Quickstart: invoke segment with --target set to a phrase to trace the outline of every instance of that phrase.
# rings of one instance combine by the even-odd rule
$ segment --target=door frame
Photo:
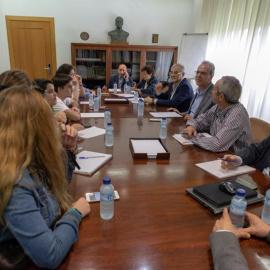
[[[51,73],[53,77],[53,73],[54,75],[57,69],[56,54],[55,35],[55,31],[54,18],[50,17],[39,17],[19,16],[15,16],[7,15],[5,16],[6,20],[6,24],[8,40],[9,54],[11,70],[15,68],[14,59],[13,43],[12,39],[11,28],[11,21],[19,21],[40,22],[49,22],[50,28],[51,40],[50,40],[52,52],[52,68]]]

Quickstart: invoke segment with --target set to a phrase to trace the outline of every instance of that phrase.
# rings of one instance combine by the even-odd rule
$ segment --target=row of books
[[[134,51],[112,51],[112,62],[126,62],[124,63],[131,62],[136,63],[140,62],[140,52]]]
[[[90,66],[90,67],[83,65],[78,65],[76,66],[77,72],[83,79],[105,79],[106,77],[106,72],[105,67],[101,66]]]
[[[96,50],[85,50],[80,49],[76,50],[76,58],[99,58],[100,60],[105,62],[106,60],[106,51]]]

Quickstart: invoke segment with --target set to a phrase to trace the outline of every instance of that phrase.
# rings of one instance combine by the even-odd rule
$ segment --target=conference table
[[[133,159],[129,145],[129,138],[158,138],[160,123],[148,121],[153,117],[149,112],[158,111],[167,111],[165,107],[145,106],[144,117],[137,117],[137,105],[130,102],[126,104],[105,104],[110,109],[114,131],[114,147],[106,147],[104,141],[104,135],[84,140],[79,146],[86,150],[112,154],[113,158],[105,164],[91,176],[87,175],[74,174],[70,187],[71,192],[75,200],[85,196],[86,192],[99,191],[103,177],[107,176],[111,178],[114,188],[118,191],[120,199],[115,202],[115,214],[111,220],[104,220],[100,218],[99,203],[91,203],[91,214],[81,221],[79,239],[74,245],[58,269],[136,269],[140,270],[165,269],[213,269],[212,257],[208,239],[215,222],[222,214],[215,215],[187,194],[185,190],[188,188],[217,181],[217,178],[195,166],[196,163],[204,162],[223,157],[224,153],[213,153],[192,145],[183,146],[171,136],[184,129],[185,123],[183,118],[168,118],[168,137],[162,141],[170,153],[170,159],[165,160],[151,159]],[[242,251],[249,264],[250,269],[270,269],[270,248],[264,239],[253,237],[251,239],[240,241]],[[248,175],[257,183],[259,192],[265,195],[265,190],[269,188],[269,183],[261,172],[257,171]],[[103,118],[81,119],[103,129],[105,123]],[[247,207],[248,211],[261,215],[262,202]],[[81,105],[81,112],[89,112],[89,105]],[[102,106],[104,103],[105,94],[102,98]]]

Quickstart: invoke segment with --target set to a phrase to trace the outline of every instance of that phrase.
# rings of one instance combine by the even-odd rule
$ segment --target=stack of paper
[[[255,171],[256,169],[246,165],[244,166],[240,166],[233,169],[231,169],[223,170],[221,167],[221,160],[213,160],[215,161],[211,161],[202,163],[195,164],[195,165],[204,170],[219,178],[223,178],[230,177],[243,174],[249,173]]]
[[[182,137],[182,135],[180,134],[174,134],[173,137],[183,145],[193,145],[192,139],[190,139]]]
[[[154,117],[160,117],[158,118],[164,117],[168,118],[177,117],[184,117],[179,114],[175,112],[150,112],[150,114]]]
[[[90,175],[94,173],[96,171],[110,159],[112,158],[112,155],[111,154],[107,154],[95,152],[86,151],[82,151],[77,155],[76,160],[79,166],[80,166],[80,170],[77,168],[75,168],[74,173],[84,174],[88,174]]]
[[[114,92],[114,89],[109,89],[109,92],[112,93]],[[117,89],[118,94],[119,93],[122,92],[121,89]]]
[[[94,126],[80,131],[78,131],[78,136],[82,138],[86,139],[94,137],[105,134],[105,129],[99,128]]]
[[[81,118],[104,118],[104,113],[81,113]]]

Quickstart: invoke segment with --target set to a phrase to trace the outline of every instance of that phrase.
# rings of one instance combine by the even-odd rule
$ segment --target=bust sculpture
[[[112,31],[108,32],[108,34],[111,38],[111,41],[123,42],[127,42],[127,38],[129,35],[130,34],[122,29],[123,23],[123,18],[118,16],[115,20],[116,29]]]

